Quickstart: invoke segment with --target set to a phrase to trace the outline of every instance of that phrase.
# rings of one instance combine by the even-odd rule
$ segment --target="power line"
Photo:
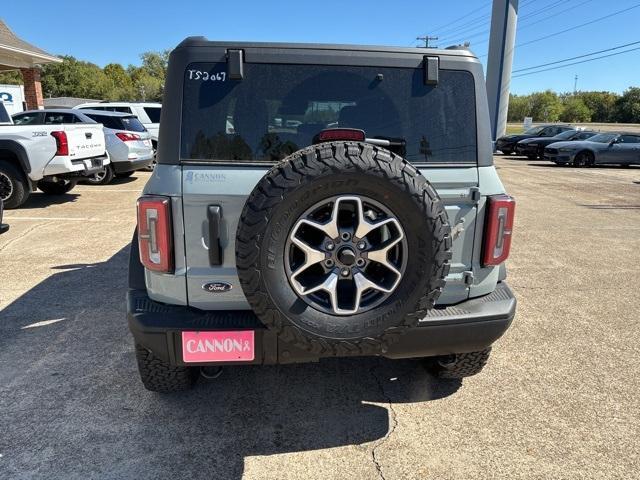
[[[631,10],[640,7],[640,2],[632,6],[615,12],[595,19],[560,31],[522,43],[515,45],[514,49],[520,48],[520,47],[532,44],[567,32],[572,31],[585,26],[593,24]],[[488,53],[479,57],[480,58],[488,56]]]
[[[540,23],[566,12],[572,10],[592,1],[594,0],[586,0],[579,4],[552,14],[546,16],[533,22],[523,25],[529,18],[548,11],[562,4],[566,4],[565,0],[557,1],[527,15],[521,17],[518,23],[518,32],[521,30]],[[483,36],[491,32],[489,28],[477,34],[464,37],[465,41],[479,36]],[[488,38],[478,42],[474,45],[476,45],[485,43],[489,41]]]
[[[431,30],[435,32],[439,31],[440,29],[445,28],[447,32],[451,26],[466,18],[475,13],[486,8],[486,7],[492,5],[490,4],[492,3],[488,2],[483,5],[475,9],[460,17],[452,22],[449,22]],[[455,28],[461,28],[459,27],[461,26],[457,27]]]
[[[529,67],[513,70],[512,73],[517,73],[530,70],[534,70],[539,68],[557,64],[562,63],[569,61],[587,57],[619,49],[628,47],[634,45],[640,44],[640,41],[637,41],[609,48],[581,55],[556,61]]]
[[[515,48],[525,46],[534,43],[577,29],[606,19],[614,16],[631,10],[640,7],[640,3],[639,3],[632,6],[618,11],[579,25],[566,29],[526,42],[516,45]]]
[[[558,66],[552,67],[546,69],[540,70],[533,72],[524,73],[517,75],[513,75],[512,78],[515,78],[535,74],[567,67],[575,65],[589,62],[601,59],[619,55],[635,51],[640,50],[640,46],[632,49],[605,55],[589,59]]]
[[[469,29],[464,29],[448,35],[444,35],[445,39],[444,41],[454,43],[459,42],[480,36],[484,36],[490,32],[490,28],[486,28],[490,23],[491,19],[489,18],[479,24]],[[555,0],[555,1],[529,13],[524,15],[520,18],[520,22],[525,21],[529,18],[538,15],[556,7],[560,4],[565,3],[566,5],[566,0]],[[475,33],[482,28],[482,31]]]

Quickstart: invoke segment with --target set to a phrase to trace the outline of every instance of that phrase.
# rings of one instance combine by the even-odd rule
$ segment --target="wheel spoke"
[[[296,237],[299,229],[302,225],[310,225],[315,227],[318,225],[305,219],[302,219],[295,227],[290,238],[292,243],[304,253],[305,257],[305,262],[292,273],[292,279],[294,279],[311,266],[323,261],[326,257],[324,252],[313,247],[302,240]]]
[[[305,262],[295,271],[294,276],[298,276],[297,275],[311,266],[320,262],[325,259],[325,253],[312,247],[298,238],[294,237],[291,240],[298,248],[304,252],[305,256]]]
[[[383,247],[376,250],[369,251],[367,254],[367,258],[372,261],[376,262],[382,265],[386,268],[390,270],[397,275],[399,280],[400,272],[388,259],[388,252],[400,242],[401,242],[404,236],[401,230],[399,230],[399,236],[395,239],[390,241]]]
[[[298,294],[303,295],[308,295],[320,291],[325,291],[329,296],[333,310],[336,311],[337,307],[337,291],[338,275],[335,273],[330,273],[320,284],[308,289],[295,280],[293,282]]]

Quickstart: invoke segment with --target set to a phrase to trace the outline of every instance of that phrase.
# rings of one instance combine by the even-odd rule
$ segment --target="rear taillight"
[[[132,141],[136,141],[141,139],[141,138],[138,134],[119,132],[115,134],[118,138],[124,142]]]
[[[68,156],[69,154],[68,142],[66,133],[63,131],[54,131],[50,134],[55,138],[56,144],[56,156]]]
[[[487,200],[487,212],[484,236],[482,262],[483,266],[493,266],[501,264],[508,258],[510,251],[515,210],[515,199],[507,195],[498,195],[494,196],[489,196]]]
[[[170,201],[169,197],[151,196],[144,196],[139,198],[137,204],[139,249],[141,262],[147,269],[158,272],[169,273],[173,271],[172,227]]]
[[[331,129],[327,129],[323,130],[313,139],[313,143],[333,141],[356,141],[363,142],[365,139],[365,132],[359,129],[343,128],[335,128]]]

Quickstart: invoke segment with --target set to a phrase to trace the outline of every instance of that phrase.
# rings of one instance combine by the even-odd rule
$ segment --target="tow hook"
[[[205,367],[201,367],[200,372],[201,376],[209,380],[215,379],[219,377],[222,373],[223,369],[219,366],[203,366]]]

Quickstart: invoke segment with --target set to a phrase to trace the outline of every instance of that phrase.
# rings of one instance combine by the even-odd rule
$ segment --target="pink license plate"
[[[254,346],[254,331],[202,331],[182,332],[182,343],[183,361],[187,363],[198,362],[248,361],[252,361],[255,357]]]

